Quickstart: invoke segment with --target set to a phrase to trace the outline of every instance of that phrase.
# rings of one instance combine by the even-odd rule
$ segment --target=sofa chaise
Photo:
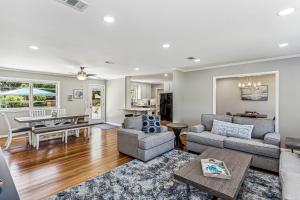
[[[243,152],[253,155],[252,166],[271,171],[278,172],[279,168],[280,146],[280,134],[275,132],[275,128],[274,121],[270,119],[261,119],[240,117],[236,117],[224,115],[203,114],[201,118],[201,124],[191,127],[190,132],[187,133],[187,150],[194,152],[201,153],[208,148],[225,148]],[[254,127],[251,134],[251,139],[244,139],[233,137],[229,137],[215,134],[211,133],[212,128],[214,119],[221,121],[244,125],[253,125]]]

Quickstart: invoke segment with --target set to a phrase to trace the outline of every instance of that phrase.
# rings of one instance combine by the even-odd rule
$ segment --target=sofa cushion
[[[261,119],[242,117],[233,117],[233,123],[239,124],[254,125],[254,127],[252,133],[252,138],[261,139],[263,139],[266,133],[270,133],[275,132],[275,128],[274,121],[270,119]]]
[[[142,131],[143,125],[142,116],[139,116],[135,117],[126,117],[124,120],[124,128],[127,129],[132,129],[140,131]]]
[[[292,153],[286,150],[282,150],[281,152],[280,159],[280,172],[282,171],[298,173],[300,176],[300,155],[296,154],[297,153]],[[300,181],[300,179],[298,180]],[[300,182],[298,183],[300,184]]]
[[[264,136],[264,140],[266,144],[270,144],[278,146],[280,146],[280,134],[278,133],[268,133]]]
[[[205,127],[205,131],[210,131],[212,130],[213,122],[214,119],[221,121],[230,122],[232,122],[232,116],[222,115],[207,114],[203,114],[201,118],[201,124]]]
[[[200,133],[188,132],[187,135],[187,141],[201,144],[205,145],[210,146],[221,148],[223,148],[224,147],[223,142],[226,137],[226,136],[217,135],[207,131],[205,131]]]
[[[258,155],[274,158],[279,158],[280,153],[280,149],[278,146],[267,144],[265,144],[263,140],[258,139],[254,139],[248,140],[238,138],[230,137],[229,137],[224,140],[224,147],[227,148],[231,149],[245,152]]]
[[[174,134],[170,132],[165,132],[161,133],[149,133],[145,134],[145,137],[139,140],[139,148],[146,150],[149,149],[153,148],[167,142],[171,140],[174,140]]]
[[[221,121],[217,120],[213,120],[213,127],[211,132],[214,134],[216,134],[231,137],[235,137],[245,139],[251,139],[251,134],[253,129],[253,125],[244,125],[236,124],[228,122]]]
[[[152,115],[144,115],[143,118],[143,131],[146,133],[159,133],[160,131],[161,126],[160,123],[160,116]]]
[[[285,171],[280,173],[280,178],[282,189],[282,199],[285,200],[295,200],[299,199],[300,195],[299,184],[300,186],[300,174],[291,172],[285,172]]]

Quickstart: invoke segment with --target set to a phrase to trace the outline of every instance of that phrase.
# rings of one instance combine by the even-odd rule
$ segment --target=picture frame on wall
[[[268,101],[268,86],[266,85],[260,85],[262,86],[252,87],[247,87],[241,88],[241,100],[246,101]]]
[[[76,99],[83,99],[83,89],[74,89],[73,92],[73,98]]]
[[[67,95],[67,100],[69,101],[73,101],[73,95]]]

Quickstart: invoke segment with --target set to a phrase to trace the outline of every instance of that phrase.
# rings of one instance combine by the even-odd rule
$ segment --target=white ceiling
[[[173,73],[165,73],[169,75],[166,78],[165,74],[157,74],[143,75],[133,76],[131,77],[131,81],[136,82],[148,83],[155,84],[162,84],[166,81],[172,81],[173,79]]]
[[[129,75],[136,75],[171,72],[174,68],[190,69],[196,66],[198,68],[235,62],[290,55],[300,53],[300,0],[228,0],[224,1],[216,0],[203,1],[197,0],[184,1],[180,0],[118,0],[85,0],[90,6],[83,12],[77,11],[54,0],[2,0],[0,8],[0,63],[1,67],[68,74],[78,72],[80,64],[86,66],[89,73],[97,73],[101,77],[108,79]],[[277,12],[288,7],[296,7],[296,12],[291,15],[280,17],[276,15]],[[115,23],[106,25],[103,21],[104,15],[112,15],[115,19]],[[200,63],[195,63],[184,58],[192,56],[202,59]],[[288,42],[289,46],[285,48],[278,48],[278,43]],[[40,48],[37,52],[27,48],[31,45],[36,45]],[[170,43],[171,47],[167,50],[160,47],[164,43]],[[104,64],[108,60],[112,61],[116,64]],[[141,69],[135,72],[136,67]]]

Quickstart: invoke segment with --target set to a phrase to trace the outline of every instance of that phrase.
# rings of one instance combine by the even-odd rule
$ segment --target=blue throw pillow
[[[144,115],[143,118],[143,131],[146,133],[159,133],[161,131],[160,128],[161,127],[160,120],[160,116],[152,115]]]

